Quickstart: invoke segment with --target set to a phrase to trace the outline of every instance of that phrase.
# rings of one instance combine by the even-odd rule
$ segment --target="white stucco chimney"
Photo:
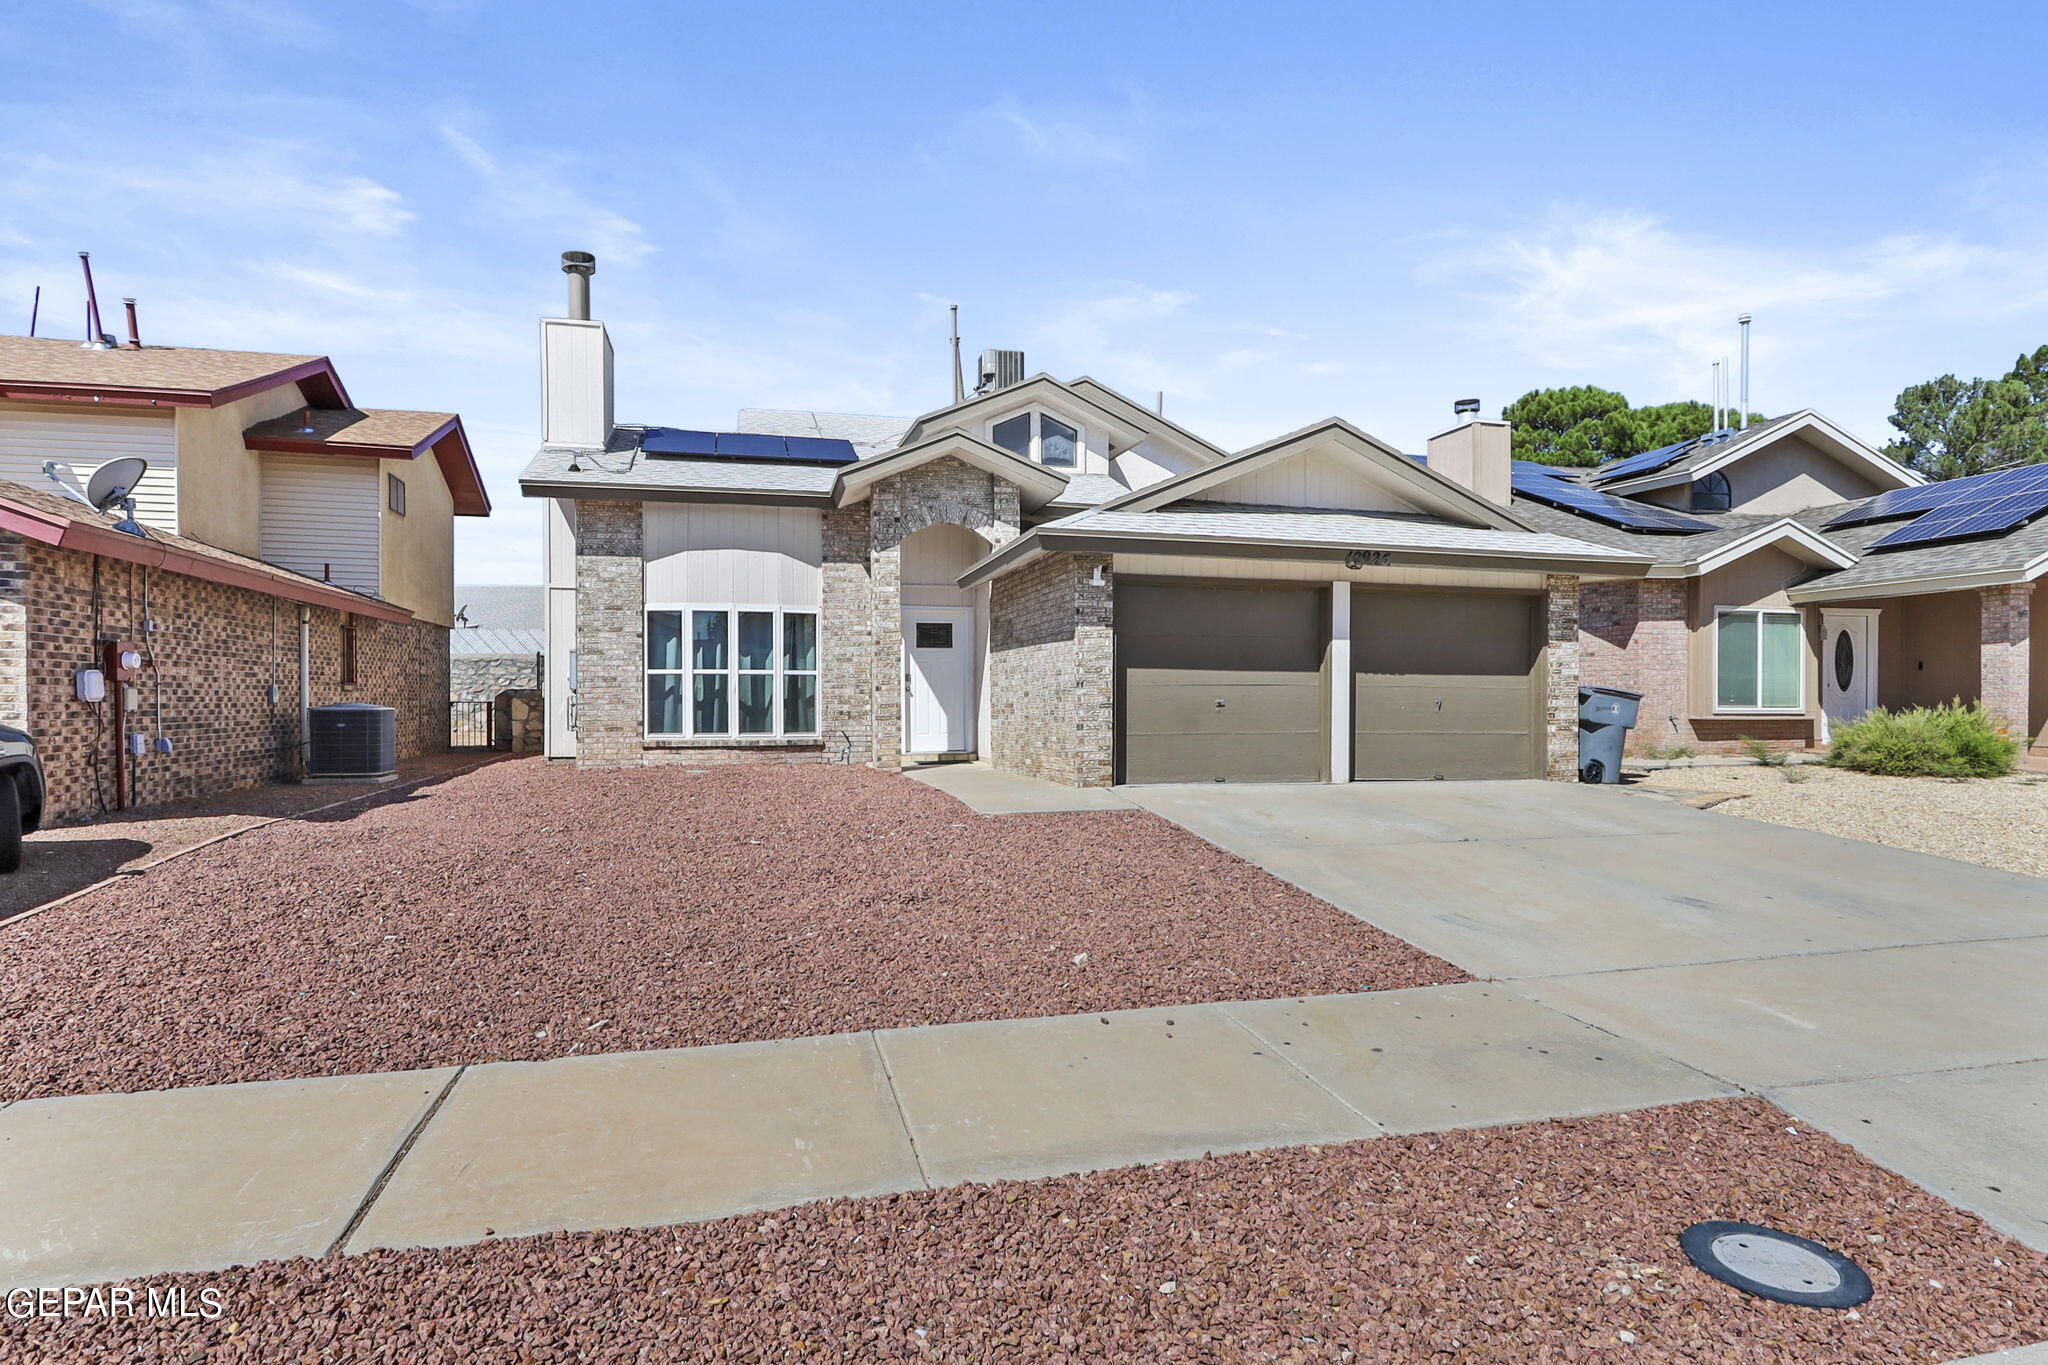
[[[562,268],[569,277],[569,317],[541,319],[541,353],[543,404],[543,440],[546,445],[600,451],[607,444],[613,425],[613,353],[604,324],[589,318],[589,280],[595,269],[595,259],[587,252],[564,252]]]
[[[1478,399],[1462,399],[1453,406],[1459,423],[1427,440],[1426,459],[1430,469],[1504,507],[1511,502],[1511,426],[1507,421],[1482,418]]]

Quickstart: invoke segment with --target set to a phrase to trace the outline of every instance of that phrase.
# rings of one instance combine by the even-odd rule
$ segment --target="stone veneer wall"
[[[856,702],[854,716],[865,723],[868,742],[854,750],[855,759],[891,765],[901,760],[902,714],[901,542],[913,533],[933,525],[952,524],[976,532],[995,549],[1018,536],[1022,518],[1017,487],[953,457],[942,457],[875,483],[870,495],[867,558],[868,706],[863,717]],[[834,619],[828,614],[821,621],[821,632],[833,631]]]
[[[1107,555],[1051,554],[994,581],[989,670],[993,734],[988,756],[996,767],[1071,786],[1103,786],[1114,781],[1114,578]],[[1102,583],[1092,582],[1099,569]]]
[[[644,584],[642,504],[636,501],[581,500],[575,527],[577,678],[577,764],[584,768],[643,763]]]
[[[101,666],[99,640],[121,638],[146,644],[156,663],[141,674],[130,731],[170,737],[174,752],[130,759],[136,805],[186,799],[298,777],[298,604],[263,593],[34,543],[0,532],[0,721],[25,727],[39,740],[48,787],[46,819],[59,822],[90,817],[115,806],[113,708],[76,700],[74,672]],[[343,614],[327,608],[310,608],[311,697],[314,705],[351,700],[395,707],[401,759],[448,748],[448,630],[438,625],[356,618],[356,682],[342,684]],[[146,633],[144,619],[157,620],[160,629]]]
[[[1569,781],[1577,779],[1578,690],[1581,682],[1580,607],[1580,582],[1575,575],[1550,575],[1545,578],[1545,621],[1546,749],[1545,776],[1548,780]]]
[[[508,655],[460,655],[452,657],[450,663],[450,700],[489,701],[505,690],[538,688],[541,684],[535,654],[512,654]]]
[[[2024,739],[2029,737],[2030,659],[2030,601],[2035,584],[2028,582],[1980,588],[1980,696],[1986,707],[2006,720],[2014,733]]]

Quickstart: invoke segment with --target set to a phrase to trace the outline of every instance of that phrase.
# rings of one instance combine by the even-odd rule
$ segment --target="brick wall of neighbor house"
[[[1581,680],[1583,684],[1614,687],[1643,693],[1637,726],[1629,736],[1629,752],[1636,753],[1677,745],[1697,745],[1689,717],[1687,676],[1689,637],[1687,621],[1687,582],[1681,578],[1585,584],[1580,592]]]
[[[1581,678],[1581,591],[1578,576],[1552,574],[1545,577],[1545,621],[1546,749],[1545,776],[1547,780],[1572,781],[1577,779],[1578,692]]]
[[[488,700],[505,690],[536,688],[540,685],[535,654],[511,655],[459,655],[451,658],[449,700]]]
[[[0,720],[34,732],[44,759],[52,821],[83,819],[115,806],[113,707],[77,701],[73,673],[101,663],[96,639],[123,638],[146,644],[156,663],[140,679],[132,730],[171,738],[174,752],[131,759],[137,804],[184,799],[296,777],[298,760],[298,605],[262,593],[58,549],[0,533]],[[435,625],[357,620],[357,683],[341,685],[342,613],[317,607],[311,610],[312,699],[316,703],[353,700],[397,707],[401,758],[447,748],[447,630]],[[145,617],[159,622],[155,633],[143,631]],[[275,704],[266,693],[273,680],[279,689]]]
[[[995,549],[1019,535],[1021,518],[1018,487],[954,458],[945,456],[875,483],[870,496],[868,570],[869,691],[871,748],[855,755],[886,765],[900,761],[902,731],[901,542],[915,532],[939,524],[957,525],[977,533]],[[822,632],[833,628],[829,615],[821,623]]]
[[[1986,707],[2007,720],[2015,733],[2025,736],[2029,711],[2030,685],[2030,601],[2035,584],[2029,582],[1980,588],[1980,695]]]
[[[990,757],[994,766],[1070,786],[1103,786],[1113,781],[1114,729],[1114,578],[1106,555],[1055,554],[1044,557],[993,582],[989,675],[992,731]],[[1091,581],[1099,570],[1102,583]]]

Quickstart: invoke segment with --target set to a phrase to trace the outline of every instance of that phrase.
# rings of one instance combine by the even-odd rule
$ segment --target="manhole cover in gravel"
[[[1784,1232],[1746,1223],[1711,1221],[1691,1225],[1680,1235],[1681,1248],[1692,1264],[1709,1275],[1757,1297],[1788,1304],[1828,1308],[1852,1308],[1870,1299],[1873,1291],[1868,1275],[1854,1262],[1825,1246]]]

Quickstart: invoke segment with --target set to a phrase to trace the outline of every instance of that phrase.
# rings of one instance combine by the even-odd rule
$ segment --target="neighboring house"
[[[540,687],[540,659],[545,650],[544,621],[544,589],[536,585],[458,585],[455,590],[456,628],[450,632],[450,700],[455,701],[485,701],[508,689],[531,689]]]
[[[1658,560],[1642,579],[1589,586],[1582,600],[1582,678],[1645,693],[1632,744],[1729,752],[1747,735],[1789,748],[1825,742],[1831,727],[1877,706],[1901,707],[1980,698],[2038,747],[2048,719],[2048,644],[2030,630],[2030,596],[2048,561],[2048,466],[2033,466],[1934,485],[1808,410],[1580,471],[1521,464],[1515,470],[1515,507],[1524,518],[1555,533],[1653,552]],[[1645,514],[1679,518],[1680,523],[1648,539],[1613,523]]]
[[[363,701],[397,707],[403,756],[445,748],[453,515],[486,516],[490,508],[460,422],[453,414],[356,409],[327,358],[144,345],[92,350],[65,339],[0,337],[0,653],[0,719],[32,730],[43,748],[54,819],[81,817],[121,804],[194,796],[294,775],[300,762],[302,650],[309,702]],[[81,485],[104,460],[139,455],[150,465],[135,494],[139,536],[69,495],[43,469],[54,459]],[[129,643],[145,660],[124,689],[110,679],[108,701],[80,700],[78,672],[105,668],[107,645]]]
[[[521,478],[525,494],[547,499],[548,754],[592,765],[836,759],[890,765],[919,758],[982,757],[998,767],[1062,783],[1574,776],[1582,587],[1642,578],[1657,551],[1540,522],[1511,497],[1508,427],[1468,419],[1431,440],[1426,466],[1334,417],[1233,455],[1093,380],[1024,376],[1021,354],[990,352],[978,391],[913,421],[748,409],[732,433],[613,422],[611,346],[602,323],[583,316],[542,321],[545,443]]]

